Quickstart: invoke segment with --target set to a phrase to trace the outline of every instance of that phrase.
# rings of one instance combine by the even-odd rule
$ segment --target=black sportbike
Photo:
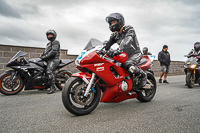
[[[188,88],[193,88],[194,84],[200,84],[200,57],[199,59],[200,55],[195,54],[191,54],[193,55],[189,55],[185,57],[189,57],[188,58],[185,63],[184,65],[184,69],[186,76],[186,86],[188,86]]]
[[[25,55],[27,54],[24,52],[20,51],[7,63],[6,67],[10,67],[14,70],[8,70],[4,72],[4,73],[0,75],[0,92],[6,95],[13,95],[19,93],[24,87],[24,90],[41,89],[46,89],[50,87],[46,73],[46,62],[39,58],[32,59],[26,60]],[[70,71],[64,70],[58,70],[69,64],[75,61],[73,60],[69,60],[65,59],[67,60],[61,60],[54,73],[55,75],[55,83],[56,87],[61,91],[65,83],[71,75],[72,74]]]

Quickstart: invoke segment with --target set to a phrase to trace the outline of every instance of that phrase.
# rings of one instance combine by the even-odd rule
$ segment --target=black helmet
[[[146,47],[143,48],[143,53],[148,53],[148,48]]]
[[[117,31],[118,31],[122,28],[120,27],[123,27],[125,23],[123,15],[119,13],[114,13],[110,14],[110,15],[106,17],[106,22],[110,23],[109,24],[109,27],[112,32]],[[114,25],[111,24],[112,20],[113,21],[116,20],[117,20],[117,23]]]
[[[53,30],[48,30],[46,33],[47,39],[51,41],[55,40],[56,39],[57,33]],[[50,37],[47,35],[52,34],[53,36],[54,37]]]
[[[196,42],[194,45],[194,48],[197,53],[200,49],[200,42]]]

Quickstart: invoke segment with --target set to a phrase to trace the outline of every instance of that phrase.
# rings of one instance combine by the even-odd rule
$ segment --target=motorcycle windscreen
[[[22,56],[25,56],[27,53],[20,51],[14,56],[13,57],[8,63],[8,65],[11,61],[12,62],[18,58]]]
[[[92,38],[88,43],[84,49],[84,50],[88,51],[96,47],[97,46],[102,45],[104,44],[100,41],[96,39]]]

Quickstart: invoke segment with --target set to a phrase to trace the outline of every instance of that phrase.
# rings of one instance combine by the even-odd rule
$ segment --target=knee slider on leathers
[[[47,76],[49,80],[52,80],[53,78],[52,74],[48,74]]]
[[[55,81],[54,75],[52,73],[48,73],[47,76],[50,83],[54,83]]]

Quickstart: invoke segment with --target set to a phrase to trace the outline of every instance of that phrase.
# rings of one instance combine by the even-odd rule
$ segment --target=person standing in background
[[[161,72],[160,76],[159,83],[162,83],[162,77],[164,76],[163,84],[164,83],[169,83],[166,79],[169,71],[170,61],[171,63],[170,56],[170,55],[168,51],[168,46],[166,45],[164,45],[162,51],[160,51],[158,55],[158,59],[160,63],[161,68]]]

